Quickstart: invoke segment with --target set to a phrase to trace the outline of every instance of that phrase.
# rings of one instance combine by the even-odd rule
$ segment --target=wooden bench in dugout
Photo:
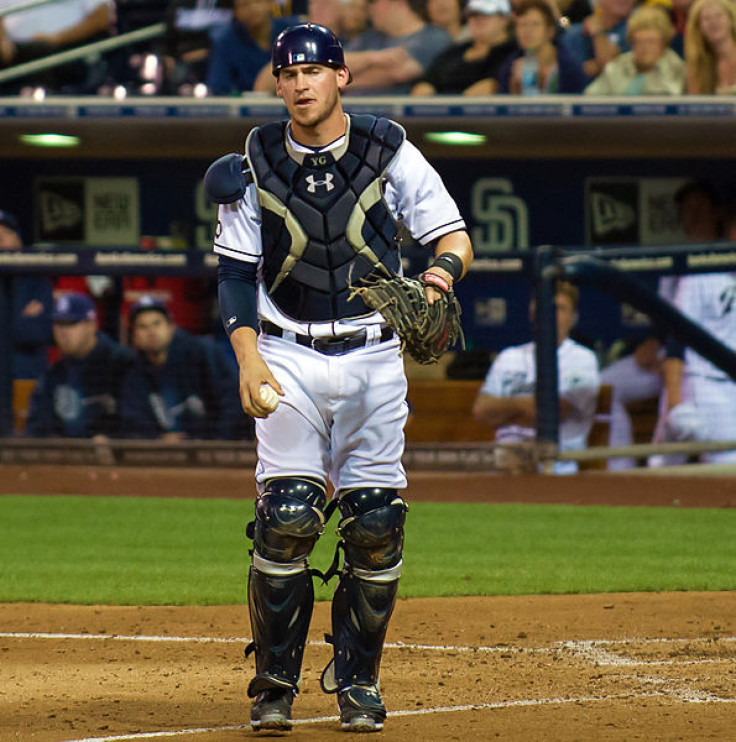
[[[435,380],[410,380],[408,398],[412,408],[412,415],[406,427],[406,442],[470,442],[491,441],[492,434],[488,427],[474,420],[471,413],[473,402],[483,381]],[[657,417],[657,402],[654,398],[628,404],[627,408],[632,418],[634,443],[650,443]],[[612,389],[610,385],[603,385],[600,389],[595,421],[588,438],[588,447],[608,445]],[[597,462],[586,462],[581,468],[605,468],[606,462],[602,460]]]

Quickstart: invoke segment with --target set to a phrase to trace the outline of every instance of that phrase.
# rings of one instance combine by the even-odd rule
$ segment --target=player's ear
[[[279,74],[276,78],[276,96],[280,98],[283,98],[281,86],[281,77]]]
[[[342,90],[347,86],[352,79],[349,69],[346,67],[340,67],[336,69],[337,73],[338,87]]]

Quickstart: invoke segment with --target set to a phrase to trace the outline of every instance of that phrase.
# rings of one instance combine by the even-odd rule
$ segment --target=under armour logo
[[[325,173],[325,180],[315,180],[315,176],[310,174],[305,178],[308,184],[307,189],[309,193],[315,193],[317,186],[325,186],[327,193],[336,188],[332,182],[335,176],[331,173]]]

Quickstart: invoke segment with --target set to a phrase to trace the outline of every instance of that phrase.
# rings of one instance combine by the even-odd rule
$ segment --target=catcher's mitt
[[[423,277],[411,278],[394,276],[389,278],[376,278],[362,281],[363,285],[353,288],[353,295],[358,295],[368,307],[381,313],[387,323],[398,335],[402,343],[402,351],[406,350],[420,364],[436,363],[443,354],[459,340],[464,348],[464,339],[460,323],[461,309],[452,289],[446,290],[435,282],[427,282]],[[427,301],[425,287],[431,285],[442,296],[431,305]]]

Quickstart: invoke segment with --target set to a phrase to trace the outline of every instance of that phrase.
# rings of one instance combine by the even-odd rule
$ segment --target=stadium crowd
[[[736,89],[736,0],[437,0],[296,0],[282,4],[272,0],[48,0],[32,7],[17,0],[0,0],[0,73],[24,64],[22,75],[0,76],[0,95],[31,95],[37,90],[60,94],[221,96],[276,92],[268,64],[271,44],[278,33],[293,22],[307,19],[330,27],[343,42],[354,81],[347,94],[459,94],[477,96],[499,94],[672,95],[732,94]],[[95,43],[120,37],[120,47],[102,49]],[[44,68],[44,57],[54,61]]]

